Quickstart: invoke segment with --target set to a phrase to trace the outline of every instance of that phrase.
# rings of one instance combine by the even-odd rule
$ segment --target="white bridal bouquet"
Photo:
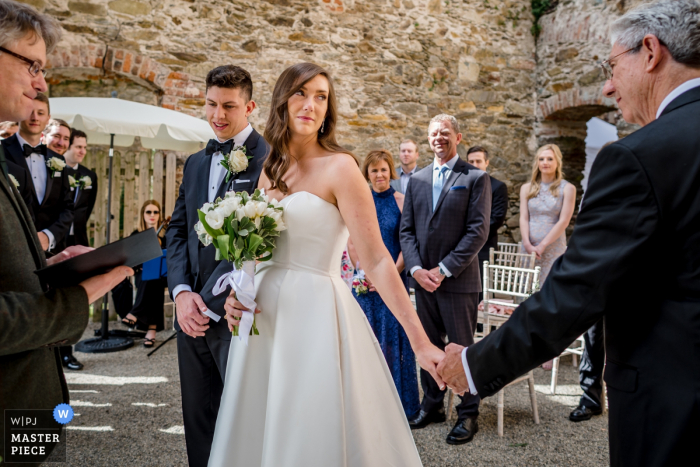
[[[226,291],[229,284],[235,292],[237,299],[247,308],[254,311],[244,313],[239,325],[232,332],[247,344],[249,334],[259,335],[255,322],[254,310],[256,306],[254,280],[256,261],[265,261],[270,260],[280,232],[286,229],[283,219],[283,209],[277,200],[270,200],[263,190],[256,190],[251,196],[246,192],[226,192],[224,199],[219,198],[213,203],[205,203],[198,212],[199,221],[194,227],[200,241],[206,246],[212,244],[216,247],[216,260],[225,259],[234,264],[233,271],[225,274],[218,279],[213,289],[214,296]]]

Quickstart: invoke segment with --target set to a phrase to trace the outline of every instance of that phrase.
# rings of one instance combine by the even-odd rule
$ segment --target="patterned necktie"
[[[23,149],[25,157],[29,157],[33,154],[38,154],[43,155],[45,158],[47,154],[47,149],[46,145],[42,144],[38,145],[39,146],[33,147],[28,144],[24,144]]]
[[[206,155],[210,156],[218,152],[219,152],[223,155],[229,154],[233,147],[234,143],[233,139],[227,141],[223,143],[221,143],[215,139],[210,139],[207,145],[206,150]]]
[[[434,211],[436,206],[442,190],[444,183],[444,178],[445,174],[449,168],[447,165],[443,165],[441,168],[435,167],[435,170],[439,170],[439,173],[433,184],[433,209]]]

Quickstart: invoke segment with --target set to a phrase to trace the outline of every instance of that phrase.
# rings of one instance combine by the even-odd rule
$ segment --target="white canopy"
[[[141,137],[141,144],[144,148],[193,152],[200,150],[208,140],[216,136],[206,121],[172,110],[145,104],[114,98],[67,97],[69,98],[50,98],[51,117],[65,120],[72,127],[86,132],[90,144],[110,145],[110,134],[115,134],[114,145],[124,147],[132,146],[135,136]]]

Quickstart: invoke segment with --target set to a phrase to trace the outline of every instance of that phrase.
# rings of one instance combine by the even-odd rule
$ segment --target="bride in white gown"
[[[282,202],[287,230],[282,232],[271,261],[259,264],[256,279],[259,335],[251,336],[247,348],[235,337],[231,343],[222,399],[208,466],[275,467],[340,467],[421,466],[421,462],[388,367],[370,325],[340,275],[340,258],[350,232],[364,268],[382,297],[406,331],[420,365],[440,381],[435,369],[444,354],[430,343],[413,308],[390,255],[382,242],[371,193],[353,157],[335,142],[336,106],[332,81],[326,71],[314,64],[300,63],[285,70],[275,84],[265,136],[272,148],[259,184],[268,194]],[[236,324],[242,305],[230,294],[226,306],[228,325]]]

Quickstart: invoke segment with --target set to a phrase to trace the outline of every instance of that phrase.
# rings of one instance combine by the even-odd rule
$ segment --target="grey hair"
[[[460,132],[459,124],[457,120],[454,116],[447,114],[440,114],[435,116],[430,120],[429,125],[436,122],[440,122],[447,121],[451,124],[452,128],[455,132],[455,133],[459,134]]]
[[[634,48],[640,46],[645,35],[653,35],[658,38],[661,43],[666,46],[675,61],[694,68],[700,67],[700,3],[696,0],[663,0],[653,3],[645,3],[630,11],[611,24],[610,36],[612,45],[618,43],[625,48]]]
[[[58,22],[53,18],[47,15],[41,14],[32,7],[12,0],[0,0],[0,46],[5,47],[18,42],[30,34],[35,38],[42,38],[46,44],[47,53],[51,53],[61,38],[62,30]]]

